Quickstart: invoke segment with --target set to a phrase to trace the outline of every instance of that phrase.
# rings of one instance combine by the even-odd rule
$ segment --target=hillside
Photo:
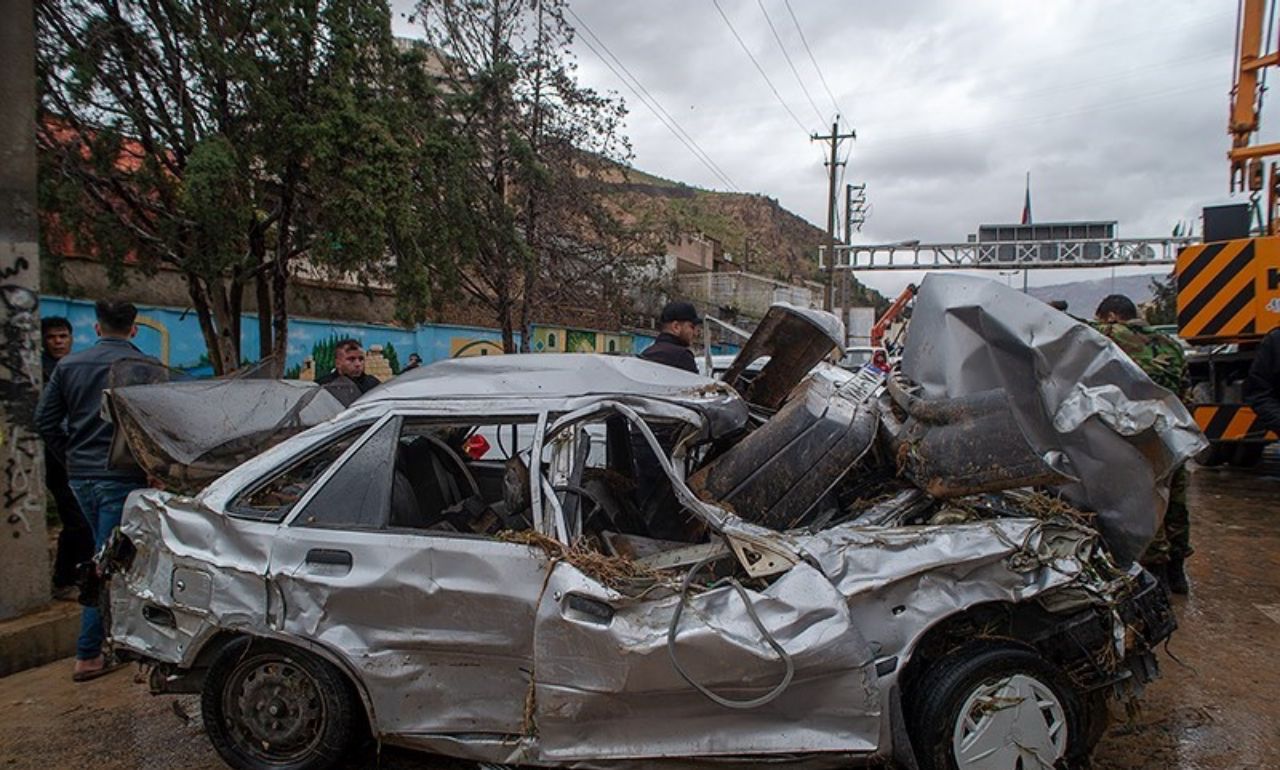
[[[620,208],[636,219],[647,220],[674,239],[679,233],[698,232],[718,240],[733,262],[747,271],[790,282],[822,279],[815,262],[817,249],[826,239],[825,231],[780,206],[776,200],[763,195],[707,191],[628,168],[613,184],[613,196]],[[883,297],[854,280],[854,297],[860,304],[887,305]]]
[[[1044,301],[1063,300],[1068,302],[1070,314],[1091,319],[1098,304],[1105,297],[1113,293],[1126,295],[1138,305],[1142,305],[1151,301],[1153,297],[1151,283],[1153,279],[1165,277],[1166,273],[1150,273],[1152,274],[1126,275],[1091,280],[1067,282],[1048,286],[1030,287],[1028,293]]]

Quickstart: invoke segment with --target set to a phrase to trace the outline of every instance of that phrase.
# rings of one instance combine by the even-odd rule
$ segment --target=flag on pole
[[[1032,223],[1031,203],[1030,192],[1030,174],[1028,170],[1026,177],[1026,183],[1024,203],[1021,220],[1021,225],[1027,225]]]

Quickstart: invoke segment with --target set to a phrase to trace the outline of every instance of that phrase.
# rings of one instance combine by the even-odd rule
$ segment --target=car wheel
[[[343,756],[355,738],[358,722],[363,716],[349,684],[335,667],[314,655],[294,648],[245,638],[228,644],[211,667],[202,690],[203,723],[211,742],[224,761],[238,770],[321,770],[333,767]]]
[[[1090,751],[1090,732],[1078,692],[1055,667],[1027,648],[985,643],[960,647],[933,665],[915,689],[913,744],[925,770],[1023,770],[1079,767]]]

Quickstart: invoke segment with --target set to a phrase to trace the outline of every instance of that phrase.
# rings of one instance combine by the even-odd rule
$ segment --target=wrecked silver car
[[[722,383],[636,359],[546,354],[458,359],[427,366],[375,389],[336,417],[279,443],[190,496],[158,491],[135,492],[104,558],[114,648],[148,663],[154,693],[201,693],[205,731],[222,757],[235,768],[331,767],[359,737],[482,762],[557,767],[654,767],[759,761],[816,767],[895,763],[907,768],[1049,768],[1084,763],[1105,724],[1108,698],[1131,698],[1157,673],[1152,649],[1175,628],[1167,596],[1133,560],[1158,523],[1168,472],[1200,446],[1191,418],[1106,341],[1083,326],[1047,319],[1021,295],[989,297],[970,283],[928,280],[922,289],[908,343],[931,349],[888,378],[868,368],[854,374],[822,363],[843,336],[832,316],[777,306]],[[1092,461],[1130,462],[1124,496],[1084,474]],[[1001,366],[1003,382],[974,374],[977,366]],[[745,381],[750,363],[767,354],[769,361]]]

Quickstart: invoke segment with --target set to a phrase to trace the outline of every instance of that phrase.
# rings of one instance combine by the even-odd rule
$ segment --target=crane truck
[[[1263,41],[1267,0],[1242,0],[1239,11],[1238,35],[1228,130],[1233,142],[1228,154],[1231,193],[1249,191],[1251,203],[1205,210],[1204,243],[1187,247],[1178,254],[1176,269],[1178,335],[1195,347],[1188,359],[1193,415],[1213,446],[1199,460],[1205,464],[1256,465],[1266,445],[1280,437],[1259,425],[1255,412],[1242,402],[1242,385],[1254,357],[1258,342],[1270,331],[1280,327],[1280,164],[1265,159],[1280,155],[1280,143],[1257,143],[1266,68],[1280,65],[1280,39]]]

